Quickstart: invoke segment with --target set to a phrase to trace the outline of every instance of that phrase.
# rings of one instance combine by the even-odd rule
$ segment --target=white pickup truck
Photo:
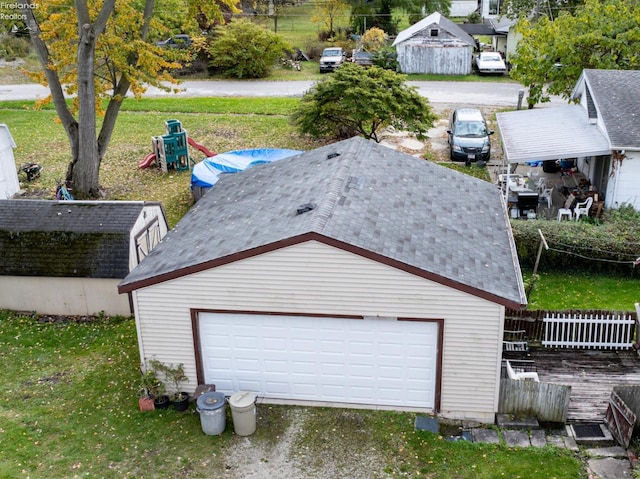
[[[480,52],[475,59],[475,65],[479,74],[496,74],[501,75],[505,74],[507,70],[506,65],[499,52]]]
[[[345,53],[341,47],[331,47],[329,48],[325,48],[320,59],[320,73],[332,72],[344,63],[346,57]]]

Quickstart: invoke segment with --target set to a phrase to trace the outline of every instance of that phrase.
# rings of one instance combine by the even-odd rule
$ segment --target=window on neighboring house
[[[434,28],[430,30],[430,36],[433,37],[437,37],[439,34],[439,30],[435,28]]]
[[[158,218],[154,218],[152,222],[142,231],[138,235],[135,240],[136,242],[136,248],[137,262],[140,263],[153,249],[161,241],[160,227]]]

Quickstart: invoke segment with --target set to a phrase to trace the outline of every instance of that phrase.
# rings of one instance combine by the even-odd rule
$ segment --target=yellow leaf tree
[[[152,28],[162,30],[162,25],[155,25],[152,19],[156,0],[49,0],[19,3],[19,6],[29,28],[32,42],[42,68],[36,79],[48,87],[59,118],[67,134],[71,150],[71,158],[65,179],[79,197],[99,197],[99,169],[106,152],[122,103],[129,92],[139,97],[149,85],[167,89],[167,83],[176,83],[166,71],[176,65],[166,59],[164,50],[148,41]],[[220,8],[215,9],[216,2],[207,3],[206,13],[211,18],[223,19]],[[64,98],[73,94],[74,102],[70,107]],[[235,0],[220,0],[235,9]],[[202,10],[194,1],[188,2],[192,8]],[[99,131],[97,118],[104,115]]]
[[[349,9],[349,5],[341,0],[326,0],[325,2],[316,2],[313,12],[311,20],[314,23],[319,23],[324,24],[330,34],[334,33],[334,27],[336,22],[347,13]]]

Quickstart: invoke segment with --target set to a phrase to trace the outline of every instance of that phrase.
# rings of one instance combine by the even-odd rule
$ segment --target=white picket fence
[[[621,314],[600,316],[595,314],[555,314],[551,313],[543,318],[544,330],[542,345],[550,347],[594,349],[630,349],[634,341],[635,327],[635,321],[632,315]]]

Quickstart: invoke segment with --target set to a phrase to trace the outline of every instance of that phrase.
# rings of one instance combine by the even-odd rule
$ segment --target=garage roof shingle
[[[352,138],[273,163],[259,166],[234,175],[225,175],[187,214],[142,263],[137,266],[119,286],[120,292],[126,292],[302,241],[318,240],[394,266],[512,307],[526,304],[512,236],[499,191],[494,185],[360,138]],[[298,215],[298,208],[311,210]]]

